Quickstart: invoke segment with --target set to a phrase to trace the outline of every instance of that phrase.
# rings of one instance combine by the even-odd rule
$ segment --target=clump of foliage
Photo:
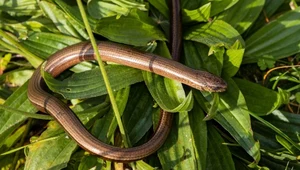
[[[173,127],[167,141],[155,154],[143,160],[128,164],[119,164],[98,158],[80,149],[77,145],[49,115],[34,114],[38,111],[27,99],[27,81],[37,67],[53,53],[66,47],[89,39],[76,3],[60,0],[13,0],[0,2],[0,93],[1,101],[0,122],[0,168],[5,169],[88,169],[92,168],[105,169],[122,169],[124,165],[136,169],[221,169],[225,170],[262,169],[280,170],[287,169],[300,169],[299,159],[300,147],[299,142],[300,120],[299,112],[300,94],[299,52],[300,48],[300,11],[295,0],[288,1],[282,0],[212,0],[181,0],[183,28],[183,52],[181,62],[190,67],[208,71],[223,78],[228,84],[227,92],[220,93],[203,92],[183,86],[177,82],[149,73],[119,65],[109,64],[105,66],[121,113],[124,126],[132,145],[139,145],[149,139],[158,121],[160,108],[174,113]],[[128,0],[89,0],[84,5],[92,31],[97,39],[130,45],[143,50],[151,51],[165,57],[170,57],[167,46],[170,14],[167,1],[157,0],[140,1]],[[109,104],[106,89],[97,65],[93,62],[82,62],[55,79],[45,73],[45,80],[50,89],[69,105],[93,135],[107,143],[123,146],[117,124]]]

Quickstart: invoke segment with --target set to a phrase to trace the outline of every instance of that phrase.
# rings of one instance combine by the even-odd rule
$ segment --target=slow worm
[[[28,98],[40,111],[51,114],[61,125],[68,134],[83,148],[91,153],[110,160],[125,162],[142,159],[155,152],[164,142],[171,127],[172,114],[167,112],[162,112],[160,122],[152,138],[145,144],[131,148],[120,148],[103,143],[93,136],[88,132],[74,113],[70,109],[67,105],[47,92],[46,91],[47,88],[41,74],[41,66],[37,68],[29,82],[28,91]],[[192,69],[172,60],[161,57],[154,54],[139,51],[127,46],[109,42],[99,42],[98,47],[103,61],[108,61],[151,72],[172,79],[176,80],[196,89],[214,92],[221,92],[225,90],[227,85],[222,79],[208,72]],[[94,52],[89,42],[85,42],[70,46],[55,53],[48,59],[44,69],[54,77],[57,76],[65,70],[78,63],[89,60],[94,60]]]

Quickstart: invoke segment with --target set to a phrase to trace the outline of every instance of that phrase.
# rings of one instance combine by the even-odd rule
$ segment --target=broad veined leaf
[[[232,79],[227,77],[227,75],[224,75],[226,81],[228,85],[226,92],[215,94],[220,96],[219,103],[216,109],[211,107],[215,104],[212,103],[213,97],[210,93],[204,92],[200,93],[200,91],[194,90],[194,95],[198,102],[206,113],[210,112],[208,111],[217,109],[217,113],[212,117],[225,129],[232,135],[235,139],[255,161],[259,161],[260,157],[259,148],[259,144],[255,142],[251,129],[250,118],[249,114],[242,108],[246,107],[246,103],[242,94],[239,90],[237,86]],[[186,43],[185,47],[193,50],[185,50],[185,56],[189,56],[185,58],[185,60],[188,66],[195,68],[204,68],[210,72],[214,72],[218,71],[222,69],[222,65],[217,62],[221,62],[217,59],[212,58],[208,61],[208,48],[201,48],[201,46],[197,46],[197,43],[190,43]],[[213,68],[212,65],[214,65],[218,68]],[[238,47],[232,46],[235,48],[240,48]],[[201,61],[205,60],[206,62]]]
[[[213,118],[225,129],[226,129],[245,151],[254,159],[256,163],[260,160],[259,143],[255,141],[253,137],[253,133],[251,128],[250,117],[248,113],[245,108],[247,107],[244,98],[242,94],[239,90],[237,86],[232,79],[226,78],[225,80],[228,85],[227,91],[219,94],[220,101],[217,109],[218,113],[215,114]],[[206,92],[202,92],[202,96],[199,91],[195,91],[194,94],[198,102],[201,103],[204,110],[208,110],[211,105],[212,96]]]
[[[162,14],[163,14],[164,17],[169,18],[169,11],[168,6],[165,0],[149,0],[148,2],[152,5]]]
[[[143,72],[143,76],[146,84],[152,96],[158,104],[162,109],[171,112],[188,111],[192,109],[193,103],[193,99],[191,91],[186,97],[185,94],[182,84],[176,81],[171,80],[149,72]],[[169,55],[167,51],[168,51],[166,46],[165,43],[161,43],[161,47],[160,45],[157,46],[156,51],[158,53],[164,55],[162,56]]]
[[[235,49],[233,47],[230,49],[226,50],[226,52],[224,56],[224,60],[222,74],[231,77],[233,77],[238,71],[242,62],[243,57],[245,49],[243,48],[239,48],[239,47]],[[239,42],[236,43],[239,44]]]
[[[113,17],[101,19],[97,25],[95,25],[94,32],[99,34],[107,38],[112,41],[122,43],[128,44],[136,46],[146,46],[150,42],[155,40],[166,41],[165,35],[163,33],[148,16],[147,13],[138,11],[133,9],[128,16],[124,16],[117,19]]]
[[[124,121],[124,126],[131,142],[133,145],[137,143],[146,133],[150,128],[151,130],[152,122],[152,113],[160,110],[158,109],[160,108],[155,108],[153,107],[154,103],[153,104],[153,99],[144,84],[138,84],[131,89],[130,95],[127,103],[126,108],[122,117],[123,123]]]
[[[147,10],[144,4],[132,1],[124,0],[118,0],[120,1],[115,0],[105,1],[93,0],[89,0],[88,2],[87,9],[90,15],[95,18],[98,19],[115,16],[118,17],[123,16],[121,15],[127,16],[131,9],[137,9],[145,11]]]
[[[57,5],[64,11],[67,16],[71,18],[75,21],[80,25],[83,27],[84,27],[84,25],[81,14],[80,13],[78,6],[73,6],[66,2],[62,0],[54,0]],[[95,19],[89,15],[87,15],[87,18],[91,27],[94,27],[98,21],[99,20]]]
[[[29,36],[29,38],[24,41],[20,43],[25,46],[30,51],[40,57],[46,60],[46,59],[59,50],[69,46],[80,42],[80,40],[79,39],[64,35],[51,33],[39,32],[38,33],[34,33]],[[89,70],[96,67],[94,64],[87,62],[83,61],[70,69],[75,72],[80,72],[84,71]]]
[[[197,156],[195,154],[195,148],[193,140],[193,135],[191,130],[188,112],[179,112],[174,116],[172,130],[171,128],[170,134],[164,144],[158,151],[158,156],[162,165],[162,169],[197,169],[198,164],[195,164],[195,159],[197,159]],[[168,161],[171,160],[173,161]]]
[[[8,1],[2,0],[4,1],[0,1],[0,10],[8,13],[13,16],[35,16],[40,15],[42,14],[40,8],[39,10],[37,1],[33,0],[18,0],[17,2],[15,1]]]
[[[221,0],[223,1],[215,0],[192,0],[194,1],[186,0],[181,0],[181,4],[182,8],[190,10],[193,10],[199,8],[199,7],[209,3],[211,3],[211,10],[210,15],[211,17],[214,16],[219,13],[231,7],[236,3],[239,1],[237,0]]]
[[[244,58],[242,63],[253,63],[259,61],[257,60],[266,56],[272,56],[273,59],[276,60],[298,53],[300,50],[300,36],[295,36],[300,30],[300,20],[298,20],[300,16],[300,8],[296,8],[296,9],[286,13],[281,16],[267,25],[263,27],[246,40],[246,49]]]
[[[193,109],[189,112],[189,117],[190,125],[193,136],[195,157],[189,159],[193,159],[196,165],[198,170],[202,170],[206,169],[207,149],[208,144],[210,141],[207,136],[207,132],[208,130],[206,121],[203,120],[205,115],[198,103],[195,101]]]
[[[44,13],[49,17],[60,31],[62,33],[66,35],[68,35],[81,39],[88,39],[88,36],[86,32],[84,27],[81,26],[83,25],[78,24],[73,20],[69,18],[67,18],[66,14],[54,4],[45,1],[41,1],[39,4]]]
[[[151,19],[146,12],[141,12],[133,9],[128,16],[123,16],[117,19],[114,17],[103,18],[100,20],[96,20],[89,18],[90,25],[95,33],[103,36],[107,38],[112,41],[137,46],[144,46],[151,41],[158,40],[165,41],[166,39],[163,33],[156,25]],[[83,24],[81,17],[79,13],[78,7],[73,7],[60,0],[55,0],[59,5],[66,13],[70,17],[79,24]]]
[[[224,146],[224,141],[223,139],[217,131],[211,124],[209,127],[208,125],[209,130],[208,132],[208,136],[207,140],[208,140],[207,158],[206,169],[212,170],[214,169],[231,170],[235,170],[235,166],[233,161],[232,156],[230,152],[228,147],[225,144]]]
[[[239,1],[237,0],[221,0],[223,1],[215,0],[204,0],[200,2],[203,4],[211,3],[212,7],[211,8],[211,17],[216,15],[217,14],[230,8]]]
[[[217,18],[226,22],[231,25],[241,34],[251,26],[257,18],[262,10],[263,6],[264,6],[265,0],[241,0],[243,1],[239,1],[232,7],[220,14]]]
[[[210,16],[211,4],[212,3],[207,3],[209,4],[206,4],[197,9],[191,10],[183,9],[182,14],[183,14],[182,19],[183,23],[193,22],[197,22],[208,21]]]
[[[96,120],[96,121],[93,126],[92,130],[92,134],[96,136],[97,138],[106,143],[115,143],[114,136],[115,138],[115,132],[117,128],[118,125],[112,108],[111,108],[108,113],[103,118]],[[127,86],[127,87],[120,90],[115,93],[114,94],[118,107],[119,113],[120,111],[120,116],[122,116],[126,107],[130,91],[130,86]]]
[[[103,80],[101,73],[98,68],[80,73],[75,73],[70,77],[61,81],[54,79],[49,73],[45,72],[44,77],[49,88],[53,91],[62,95],[67,99],[89,98],[102,95],[107,94],[106,87]],[[134,84],[143,80],[143,78],[140,70],[132,68],[126,66],[116,65],[108,65],[104,68],[106,68],[112,89],[116,91],[130,85]]]
[[[37,110],[30,102],[27,97],[27,89],[28,83],[26,83],[20,87],[6,100],[4,104],[5,106],[20,110],[27,112],[36,112]],[[21,116],[18,114],[2,110],[0,110],[0,138],[2,139],[6,139],[11,133],[17,129],[22,122],[26,120],[26,116]],[[2,146],[3,142],[5,142],[5,140],[1,140],[0,142],[0,146]]]
[[[6,23],[5,21],[3,22],[0,21],[0,28],[4,29],[17,35],[19,39],[26,39],[28,38],[28,34],[30,34],[30,31],[39,32],[47,31],[52,32],[58,32],[58,31],[53,23],[50,19],[41,17],[37,17],[39,18],[33,18],[25,21],[14,23]]]
[[[218,109],[221,114],[216,114],[215,119],[217,122],[221,124],[223,128],[227,130],[232,136],[255,161],[257,163],[260,159],[260,150],[259,152],[260,147],[259,143],[255,141],[253,137],[253,133],[251,127],[250,117],[248,112],[243,109],[247,107],[246,102],[241,92],[233,80],[228,78],[229,79],[225,79],[228,84],[228,87],[225,93],[220,93],[220,104]]]
[[[296,114],[287,112],[285,111],[278,110],[274,110],[271,114],[266,117],[266,120],[271,123],[275,126],[282,130],[282,132],[283,132],[290,137],[293,141],[298,142],[298,133],[296,132],[300,131],[300,126],[299,119],[300,121],[300,116]],[[276,133],[272,131],[273,137]]]
[[[207,71],[216,75],[221,75],[223,65],[223,61],[224,49],[216,47],[213,51],[214,52],[210,52],[208,47],[203,44],[191,41],[185,41],[184,44],[184,49],[185,55],[184,60],[185,64],[192,68],[197,69],[199,69]],[[218,53],[219,58],[214,54]]]
[[[184,33],[184,39],[186,40],[190,40],[199,42],[205,44],[209,46],[225,46],[226,48],[230,48],[236,41],[240,41],[243,46],[244,42],[241,36],[240,35],[232,26],[225,22],[220,20],[214,20],[214,21],[204,24],[199,24],[195,26],[193,26],[187,29]]]
[[[283,104],[283,100],[280,95],[276,92],[272,90],[266,88],[258,84],[253,83],[246,80],[239,79],[235,78],[237,79],[234,79],[235,83],[239,86],[239,88],[243,94],[247,103],[247,106],[249,110],[258,115],[266,115],[270,113],[274,110],[281,106]]]
[[[34,33],[29,36],[25,41],[22,41],[22,45],[23,45],[29,50],[41,58],[46,59],[52,54],[59,50],[71,45],[75,44],[80,42],[80,40],[69,36],[50,33],[40,32],[42,33]]]
[[[52,121],[48,123],[48,127],[37,140],[33,144],[29,146],[29,149],[25,166],[25,169],[39,169],[42,167],[46,169],[56,168],[60,169],[66,167],[69,160],[74,151],[77,147],[77,143],[65,133],[62,129],[57,122]],[[105,103],[99,104],[99,105],[89,109],[90,113],[87,113],[85,109],[82,113],[78,115],[81,120],[83,124],[86,124],[93,120],[94,117],[97,116],[102,115],[107,112],[109,104],[104,102]]]
[[[250,35],[255,32],[259,29],[264,25],[266,25],[272,17],[272,16],[285,1],[286,0],[275,0],[277,1],[269,0],[265,0],[264,7],[263,5],[263,10],[257,19],[251,27],[251,28],[247,30],[244,34],[245,36],[243,37],[247,37],[249,33]]]

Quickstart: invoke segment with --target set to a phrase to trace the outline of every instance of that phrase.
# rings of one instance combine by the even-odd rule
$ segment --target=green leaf
[[[248,109],[252,112],[260,116],[269,114],[276,109],[280,107],[283,103],[283,101],[280,95],[276,92],[272,90],[266,88],[258,84],[256,84],[246,80],[235,78],[234,80],[235,82],[239,87],[245,98],[247,105]]]
[[[223,70],[222,74],[231,77],[233,77],[238,71],[242,62],[243,57],[245,49],[239,49],[241,48],[234,49],[232,48],[227,50],[225,56],[224,54],[224,59]],[[241,43],[237,41],[236,43],[239,44]]]
[[[41,15],[41,11],[38,7],[38,4],[36,0],[18,0],[17,2],[15,1],[8,1],[2,0],[4,1],[0,1],[0,11],[6,12],[12,16],[32,16]]]
[[[195,156],[194,160],[198,170],[205,170],[206,168],[207,150],[207,146],[210,141],[209,139],[208,141],[207,134],[208,129],[207,126],[206,121],[203,121],[204,117],[204,114],[201,108],[197,102],[195,102],[194,105],[193,109],[189,112],[189,118],[191,129],[193,135],[194,147],[195,152]]]
[[[209,128],[208,135],[208,142],[207,161],[206,165],[207,163],[206,169],[211,169],[211,170],[215,169],[230,170],[235,170],[235,168],[231,153],[226,145],[224,145],[224,141],[220,135],[212,125],[211,125],[207,127]]]
[[[102,95],[107,94],[107,91],[100,71],[97,68],[95,69],[79,73],[74,73],[72,76],[61,81],[55,79],[48,73],[44,71],[44,78],[49,88],[53,91],[62,95],[67,99],[77,99],[88,98]],[[126,66],[116,65],[108,65],[104,68],[106,68],[112,89],[115,91],[136,83],[141,82],[143,78],[140,70],[132,68]]]
[[[248,113],[252,114],[250,115],[259,121],[265,126],[271,129],[272,131],[276,132],[276,134],[280,135],[282,137],[295,147],[298,151],[300,150],[300,146],[295,142],[286,134],[279,128],[275,126],[271,123],[263,119],[255,114],[254,114],[251,112]]]
[[[241,34],[245,31],[252,25],[259,15],[263,8],[265,1],[266,0],[241,0],[243,1],[238,1],[235,5],[222,13],[217,18],[226,22],[232,26]]]
[[[246,40],[246,49],[244,58],[243,63],[253,63],[258,61],[258,59],[267,55],[272,57],[275,60],[277,60],[300,52],[300,37],[294,35],[300,31],[300,22],[298,19],[300,16],[300,8],[296,9],[291,11],[284,14],[277,19],[271,22],[267,25],[263,27]]]
[[[33,144],[29,146],[28,154],[26,158],[27,160],[25,164],[25,169],[38,169],[42,167],[46,169],[52,169],[50,168],[60,169],[66,167],[69,160],[74,151],[77,147],[76,142],[69,137],[67,135],[62,129],[60,125],[56,122],[53,121],[49,122],[47,130],[45,130]],[[103,114],[107,112],[108,104],[104,103],[99,105],[101,107],[94,107],[97,108],[88,113],[84,110],[79,117],[84,125],[93,120],[94,117]]]
[[[265,0],[265,3],[263,7],[263,11],[262,11],[257,19],[251,27],[251,28],[246,31],[245,34],[246,35],[250,34],[250,35],[255,32],[263,26],[267,24],[270,21],[268,20],[274,16],[272,16],[283,4],[285,0],[275,0],[277,1],[269,0]]]
[[[199,24],[195,26],[193,26],[187,29],[184,33],[184,39],[187,40],[197,41],[198,42],[203,43],[211,47],[212,46],[225,46],[226,48],[230,48],[236,41],[240,41],[242,45],[244,42],[242,38],[238,32],[231,26],[225,22],[220,20],[215,20],[211,22],[204,24]]]
[[[93,168],[98,169],[104,169],[105,167],[104,163],[99,161],[97,158],[97,157],[90,155],[85,155],[80,161],[80,165],[78,166],[78,170],[82,170],[93,169]]]
[[[73,20],[67,17],[65,13],[54,4],[45,1],[41,1],[39,4],[44,13],[49,17],[56,26],[58,30],[62,33],[66,35],[68,35],[81,39],[88,39],[88,36],[85,30],[85,28],[78,24]]]
[[[184,9],[183,8],[182,15],[183,15],[182,18],[183,23],[193,22],[197,22],[208,21],[210,16],[211,7],[211,3],[208,3],[204,5],[197,9],[192,10]]]
[[[3,153],[1,152],[6,151],[12,147],[21,139],[24,134],[26,129],[26,125],[22,125],[24,126],[19,127],[13,134],[6,138],[5,142],[3,144],[4,147],[1,148],[0,152]]]
[[[26,83],[20,87],[5,101],[4,106],[9,107],[27,112],[36,112],[37,110],[30,102],[27,97],[27,87],[28,83]],[[0,137],[1,139],[5,139],[14,131],[18,128],[20,124],[24,122],[27,118],[24,116],[20,116],[19,114],[15,114],[11,112],[0,110]],[[0,146],[2,146],[4,141],[6,140],[1,140],[0,142]]]
[[[214,52],[212,53],[214,54],[209,55],[209,48],[206,46],[202,44],[196,42],[190,41],[184,41],[184,49],[185,55],[184,61],[186,65],[192,68],[197,69],[204,70],[217,75],[221,75],[223,60],[224,59],[218,59],[215,53],[219,53],[219,58],[222,58],[224,53],[224,49],[221,47],[216,47]]]
[[[106,18],[101,19],[97,25],[95,25],[94,32],[99,34],[107,38],[112,41],[128,44],[136,46],[146,46],[149,42],[157,40],[166,41],[165,35],[163,34],[161,30],[156,27],[152,20],[148,17],[146,13],[137,11],[136,10],[132,10],[131,14],[125,17],[125,16],[118,19],[112,17]]]
[[[275,62],[276,62],[273,58],[273,57],[269,55],[266,55],[258,59],[257,65],[259,66],[261,70],[264,70],[268,68],[271,69],[269,68],[274,68],[275,66]]]
[[[182,8],[190,10],[196,9],[206,4],[211,3],[211,12],[210,17],[212,17],[225,10],[230,8],[231,7],[236,3],[239,1],[237,0],[202,0],[192,0],[194,1],[186,0],[181,0],[181,4]]]
[[[58,31],[55,26],[50,19],[41,17],[37,17],[39,18],[34,18],[24,21],[15,23],[15,22],[10,23],[2,21],[4,22],[1,22],[0,20],[0,28],[2,28],[17,35],[19,39],[27,39],[31,31],[38,32],[46,31],[51,32],[58,32]]]
[[[169,13],[168,3],[167,5],[166,0],[148,0],[148,2],[158,10],[164,17],[169,18],[170,18],[169,15],[170,11]]]
[[[211,3],[212,6],[211,11],[211,17],[216,15],[217,14],[230,8],[239,1],[237,0],[220,0],[222,1],[218,0],[204,0],[200,2],[203,4]],[[186,0],[186,1],[190,2],[187,0]]]
[[[147,86],[152,96],[161,108],[166,111],[171,112],[190,111],[193,105],[193,101],[192,92],[190,92],[186,97],[182,84],[176,81],[166,78],[160,76],[149,72],[144,71],[143,74],[144,79]],[[166,54],[165,52],[169,50],[167,48],[164,42],[160,44],[162,45],[158,45],[156,49],[156,52],[160,54]]]
[[[225,80],[228,85],[227,91],[219,94],[220,99],[218,109],[218,114],[215,115],[214,118],[222,127],[228,131],[231,135],[248,154],[257,162],[260,160],[259,143],[254,141],[253,134],[251,128],[250,117],[248,113],[245,108],[246,104],[245,100],[241,92],[238,87],[232,79],[226,78]],[[205,100],[196,90],[194,93],[196,99],[199,103],[208,102],[204,100],[212,101],[211,100],[211,95],[205,92],[202,92],[206,98]],[[207,103],[206,106],[207,108]]]
[[[10,74],[7,74],[6,79],[6,83],[7,83],[13,86],[21,86],[25,83],[26,83],[28,79],[30,79],[33,73],[33,70],[20,70],[16,71],[12,71],[8,73]]]
[[[97,20],[90,18],[88,18],[93,31],[94,32],[103,36],[107,38],[112,41],[137,46],[144,46],[148,43],[155,40],[159,40],[164,41],[166,40],[165,36],[160,29],[158,29],[154,22],[145,12],[141,12],[136,10],[132,10],[128,16],[123,16],[117,19],[113,17],[105,18],[100,19],[102,20]],[[83,25],[81,17],[79,13],[78,7],[73,7],[60,0],[55,0],[59,5],[66,13],[67,15],[79,24]]]
[[[118,1],[114,0],[106,1],[93,0],[89,0],[88,2],[87,9],[90,15],[95,18],[97,19],[101,19],[102,18],[116,16],[117,18],[123,15],[126,16],[127,16],[131,9],[139,9],[145,11],[147,10],[144,4],[132,1],[122,0]]]
[[[117,128],[118,125],[112,109],[110,109],[108,113],[103,118],[96,120],[96,121],[93,126],[92,132],[97,138],[106,143],[112,143],[116,142],[114,140],[115,132]],[[130,89],[129,85],[128,87],[124,88],[120,90],[115,93],[114,94],[119,111],[121,115],[122,116],[126,107],[127,102],[128,100]]]
[[[44,59],[46,59],[51,55],[60,49],[62,49],[66,47],[80,42],[80,40],[69,36],[61,35],[58,34],[41,32],[42,33],[34,33],[29,36],[25,41],[22,41],[22,45],[32,52],[33,53]]]
[[[132,89],[126,106],[126,108],[123,114],[122,118],[126,131],[132,144],[136,144],[151,128],[152,124],[152,112],[156,112],[160,110],[155,108],[152,106],[154,105],[153,100],[150,94],[147,90],[146,86],[142,85],[143,84],[139,84],[133,87]]]
[[[193,134],[192,134],[189,120],[188,116],[189,116],[187,112],[180,112],[180,113],[174,115],[173,125],[170,134],[164,144],[158,151],[158,156],[162,165],[162,169],[198,169],[197,166],[199,164],[195,164],[195,162],[197,158],[195,154],[195,150],[193,140]]]

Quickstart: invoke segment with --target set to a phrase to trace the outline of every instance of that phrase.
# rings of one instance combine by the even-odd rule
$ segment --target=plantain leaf
[[[197,22],[208,21],[210,16],[211,4],[212,3],[208,3],[195,10],[191,10],[183,9],[182,14],[183,14],[182,19],[183,23],[193,22]]]
[[[66,47],[80,42],[80,40],[69,36],[61,35],[58,34],[41,32],[42,33],[34,33],[29,36],[25,41],[22,41],[22,45],[35,54],[41,58],[46,59],[51,55],[60,49],[62,49]]]
[[[199,24],[195,26],[193,26],[189,28],[184,32],[184,36],[183,36],[185,40],[190,40],[198,42],[205,44],[209,46],[226,46],[224,47],[229,48],[237,41],[241,42],[243,46],[244,42],[242,38],[239,34],[235,29],[225,22],[220,20],[215,20],[211,22],[204,24]]]
[[[203,121],[204,117],[204,114],[201,108],[197,102],[195,102],[194,105],[193,109],[189,112],[189,119],[192,133],[194,138],[195,158],[193,158],[198,170],[202,170],[206,169],[207,151],[208,144],[210,141],[209,139],[208,141],[207,132],[208,130],[206,121]]]
[[[135,86],[131,90],[127,105],[122,118],[126,131],[132,144],[136,144],[151,128],[152,124],[152,112],[156,112],[160,109],[153,108],[153,100],[150,94],[147,90],[146,86],[142,85],[143,84],[139,84]]]
[[[217,1],[212,0],[214,1],[208,0],[204,0],[200,2],[203,4],[211,3],[212,6],[211,11],[211,17],[216,15],[217,14],[230,8],[239,1],[237,0],[224,0],[220,1],[216,0]]]
[[[15,22],[9,23],[4,21],[0,21],[0,28],[2,28],[12,33],[13,33],[19,37],[19,39],[27,39],[31,31],[37,32],[41,32],[45,31],[50,32],[58,32],[58,31],[53,23],[50,19],[41,17],[37,17],[39,18],[34,18],[24,21],[15,23]]]
[[[67,135],[62,129],[60,125],[56,122],[52,121],[48,123],[48,127],[39,137],[36,142],[29,146],[28,149],[29,149],[28,154],[26,158],[27,160],[25,164],[25,169],[30,170],[39,169],[42,167],[46,169],[61,169],[67,166],[68,161],[69,161],[72,154],[77,147],[77,143],[69,137]],[[96,107],[88,113],[85,110],[79,117],[84,125],[90,121],[92,121],[94,117],[106,113],[108,109],[108,103],[98,105],[101,107]]]
[[[228,87],[225,93],[220,93],[220,103],[218,109],[220,113],[215,116],[215,120],[225,129],[226,129],[239,144],[255,161],[255,162],[259,162],[260,158],[260,153],[259,149],[260,149],[259,143],[254,140],[252,131],[251,126],[249,113],[242,108],[246,108],[246,102],[241,92],[237,86],[232,79],[225,79],[228,84]]]
[[[252,25],[259,15],[263,8],[265,1],[266,0],[244,0],[242,1],[238,1],[234,6],[223,12],[217,18],[226,22],[236,29],[237,31],[241,34],[245,31]]]
[[[214,169],[231,170],[235,170],[234,162],[233,161],[232,156],[227,146],[223,144],[224,142],[223,138],[220,135],[215,128],[211,125],[207,127],[209,128],[208,135],[208,143],[207,160],[206,165],[207,163],[206,169]]]
[[[247,103],[247,106],[250,111],[255,113],[260,116],[269,114],[273,111],[278,108],[283,104],[283,100],[279,94],[272,90],[266,88],[258,84],[253,83],[245,80],[239,79],[235,78],[237,79],[234,79],[235,83],[239,86],[239,88],[243,94]]]
[[[96,120],[96,121],[93,126],[92,132],[97,138],[106,143],[114,143],[114,136],[118,125],[114,114],[113,111],[113,109],[110,109],[108,113],[103,118]],[[122,116],[126,107],[127,102],[128,100],[130,89],[129,85],[128,87],[124,88],[120,90],[115,93],[114,94],[119,111],[121,115],[119,116]]]
[[[81,39],[88,39],[88,36],[86,32],[85,33],[85,28],[78,24],[73,20],[69,18],[67,18],[65,14],[62,10],[58,9],[56,5],[49,2],[43,1],[42,0],[39,4],[44,13],[51,19],[61,33],[75,37]]]
[[[44,71],[44,78],[49,88],[53,91],[62,95],[67,99],[77,99],[88,98],[102,95],[107,94],[106,88],[102,77],[101,73],[98,68],[92,70],[79,73],[75,73],[70,77],[61,81],[55,79],[48,73]],[[125,87],[129,85],[134,84],[143,80],[142,75],[140,70],[132,68],[126,66],[116,65],[107,65],[106,68],[112,89],[116,91]]]
[[[4,11],[13,16],[34,16],[41,15],[41,10],[39,9],[37,1],[33,0],[18,0],[17,2],[15,1],[7,1],[3,0],[5,1],[0,1],[0,11]]]
[[[237,0],[221,0],[223,1],[215,0],[196,0],[192,1],[186,0],[181,0],[181,4],[182,8],[190,10],[193,10],[198,8],[206,4],[211,3],[211,12],[210,17],[212,17],[225,10],[230,8],[231,7],[236,3],[239,1]]]
[[[31,112],[33,113],[37,111],[37,110],[30,102],[27,97],[27,89],[28,83],[26,83],[20,87],[5,101],[4,106],[9,107],[27,112]],[[19,125],[25,121],[27,117],[23,116],[18,115],[20,114],[15,114],[11,112],[0,110],[0,138],[2,139],[6,139],[11,133],[17,129],[18,129]],[[4,141],[6,140],[1,140],[0,143],[0,147],[2,146]]]
[[[143,72],[143,76],[146,84],[152,96],[161,108],[166,111],[171,112],[190,111],[193,105],[193,101],[192,92],[190,92],[186,97],[181,83],[180,83],[176,81],[165,78],[162,77],[149,72]],[[168,51],[166,46],[163,42],[160,47],[160,45],[158,45],[157,49],[157,53],[163,54],[167,51]]]
[[[193,137],[187,112],[180,112],[180,113],[174,115],[173,125],[169,136],[162,147],[158,150],[158,156],[162,165],[162,169],[197,169],[197,164],[195,164],[196,157],[194,149]],[[173,160],[171,161],[168,160]]]
[[[300,52],[300,47],[299,43],[300,41],[300,37],[294,34],[300,31],[300,22],[298,19],[300,16],[300,8],[296,8],[295,10],[285,13],[282,16],[271,22],[267,25],[263,27],[252,35],[246,41],[246,49],[244,58],[242,63],[252,63],[256,62],[260,59],[265,58],[265,56],[270,56],[275,60],[277,60]]]
[[[148,2],[158,10],[164,17],[169,18],[169,10],[168,5],[166,1],[167,0],[149,0]]]
[[[150,20],[146,13],[134,10],[132,10],[130,15],[122,17],[118,19],[113,18],[113,17],[101,19],[97,25],[95,25],[94,31],[99,34],[107,38],[112,41],[128,44],[136,46],[146,46],[150,42],[156,40],[164,41],[166,40],[165,36],[156,26],[152,20]]]
[[[131,9],[139,9],[145,11],[147,10],[144,4],[136,2],[124,0],[116,1],[115,0],[107,1],[89,0],[88,2],[87,9],[90,15],[95,18],[98,19],[115,16],[118,17],[123,16],[121,15],[127,16]]]

